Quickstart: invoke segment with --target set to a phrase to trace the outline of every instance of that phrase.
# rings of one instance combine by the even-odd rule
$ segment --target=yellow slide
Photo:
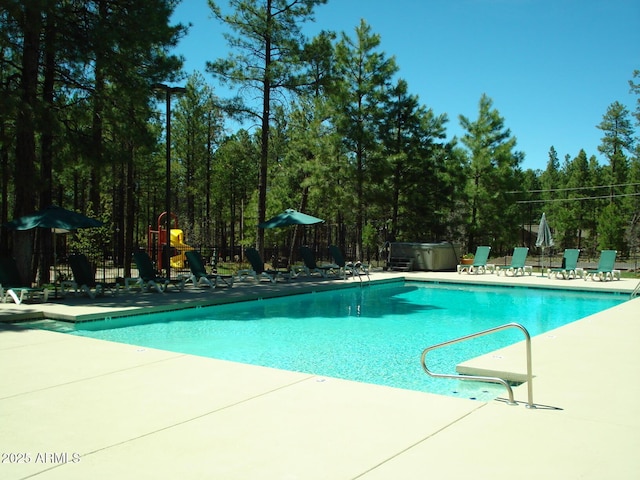
[[[180,229],[171,229],[170,234],[170,238],[171,246],[177,250],[177,255],[170,257],[170,263],[172,268],[185,268],[186,256],[185,258],[184,252],[189,251],[195,249],[184,243],[184,232]]]

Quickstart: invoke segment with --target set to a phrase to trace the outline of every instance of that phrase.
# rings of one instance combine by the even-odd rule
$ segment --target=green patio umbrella
[[[283,212],[268,220],[258,225],[259,227],[264,229],[282,227],[294,225],[311,225],[325,222],[324,220],[313,216],[302,213],[292,209],[288,209]]]
[[[4,225],[7,229],[20,230],[29,230],[35,228],[49,228],[56,233],[62,233],[77,229],[84,228],[100,227],[104,224],[99,220],[88,217],[84,215],[58,206],[52,205],[41,210],[8,222]]]
[[[58,233],[66,233],[72,230],[87,228],[99,227],[103,225],[102,221],[88,217],[84,215],[58,206],[52,205],[41,210],[6,223],[3,226],[8,229],[17,230],[30,230],[36,228],[42,228],[51,229],[54,235],[54,273],[57,269],[57,259],[55,235]]]
[[[324,220],[316,217],[299,212],[293,209],[288,209],[265,222],[258,224],[259,228],[268,229],[299,225],[312,225],[325,222]],[[292,242],[288,258],[290,263],[293,256],[294,242]]]

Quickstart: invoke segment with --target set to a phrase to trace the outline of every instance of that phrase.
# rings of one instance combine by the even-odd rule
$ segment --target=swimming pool
[[[614,306],[627,298],[612,294],[524,288],[494,287],[414,282],[396,282],[284,297],[89,323],[76,324],[73,334],[136,345],[258,365],[447,395],[485,399],[505,394],[500,386],[431,378],[422,371],[420,359],[421,350],[430,345],[514,321],[523,324],[533,336]],[[458,363],[522,340],[519,331],[506,331],[435,351],[429,354],[429,365],[434,371],[454,373]]]

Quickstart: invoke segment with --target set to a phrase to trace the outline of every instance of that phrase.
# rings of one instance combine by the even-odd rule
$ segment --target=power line
[[[592,196],[586,197],[566,198],[543,200],[524,200],[514,202],[518,204],[541,203],[554,202],[581,201],[587,200],[606,199],[622,197],[640,196],[640,193],[632,193],[628,194],[618,194],[612,195]]]
[[[536,193],[559,192],[566,191],[585,190],[592,189],[609,188],[631,186],[640,186],[640,183],[625,183],[627,184],[604,185],[591,186],[577,187],[573,187],[553,189],[545,189],[522,191],[507,191],[506,194],[519,194]]]

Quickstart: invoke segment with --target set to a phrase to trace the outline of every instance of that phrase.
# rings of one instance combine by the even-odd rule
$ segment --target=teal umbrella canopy
[[[545,213],[543,212],[540,222],[537,236],[535,245],[537,247],[541,247],[542,251],[546,248],[554,246],[554,241],[552,237],[550,228],[547,222]],[[542,276],[544,276],[544,255],[542,255],[541,260],[541,264]]]
[[[35,228],[49,228],[59,233],[82,228],[86,228],[99,227],[103,225],[101,221],[91,218],[79,213],[56,206],[50,206],[32,214],[21,217],[5,224],[4,227],[8,229],[19,230],[29,230]]]
[[[258,225],[261,228],[267,229],[270,228],[284,227],[294,225],[311,225],[324,222],[324,220],[313,216],[302,213],[292,209],[288,209],[283,212],[268,220]]]
[[[539,226],[538,233],[535,246],[544,248],[554,246],[554,241],[552,237],[550,228],[547,222],[545,213],[543,213],[540,222]]]

